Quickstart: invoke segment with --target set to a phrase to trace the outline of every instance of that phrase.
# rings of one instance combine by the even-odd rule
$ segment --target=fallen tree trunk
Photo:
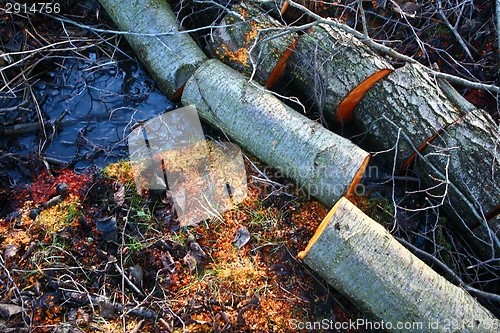
[[[330,207],[344,194],[352,194],[355,186],[359,181],[369,160],[369,155],[351,142],[327,130],[319,124],[301,115],[280,101],[276,97],[241,74],[216,60],[209,60],[200,67],[186,84],[182,98],[182,103],[196,105],[202,118],[213,126],[222,130],[257,157],[269,165],[276,167],[280,173],[296,180],[305,187],[308,193]]]
[[[311,28],[294,43],[296,34],[285,33],[287,28],[251,3],[244,3],[232,7],[233,12],[241,14],[239,16],[229,13],[214,33],[211,45],[217,51],[213,54],[224,62],[247,76],[251,74],[247,58],[250,52],[256,65],[256,75],[258,79],[266,81],[272,72],[283,73],[285,66],[285,62],[290,54],[288,70],[295,78],[294,82],[303,93],[312,98],[322,115],[340,121],[349,121],[355,105],[369,88],[377,81],[389,74],[394,69],[386,60],[372,51],[361,42],[339,29],[323,24]],[[292,52],[287,53],[285,51],[294,48]],[[258,36],[261,31],[262,37]]]
[[[219,28],[214,30],[209,46],[214,56],[241,73],[268,87],[272,86],[284,72],[287,59],[295,45],[298,35],[252,5],[244,2],[232,7],[232,11],[227,14],[222,20]]]
[[[367,161],[368,155],[347,140],[339,137],[287,107],[271,94],[259,86],[215,60],[204,62],[186,84],[182,98],[184,104],[194,103],[201,111],[202,117],[214,126],[221,127],[228,134],[237,138],[237,141],[268,163],[278,167],[289,176],[296,178],[302,183],[318,184],[320,189],[327,187],[320,195],[324,203],[331,205],[340,192],[346,191],[346,182],[352,186],[361,175],[363,167]],[[350,235],[353,240],[360,235],[368,237],[366,241],[353,242],[353,256],[344,259],[352,260],[353,264],[366,262],[366,265],[345,266],[344,270],[353,277],[364,272],[360,266],[380,281],[394,282],[390,275],[398,271],[397,260],[391,262],[394,269],[388,272],[385,266],[389,263],[371,251],[366,251],[372,242],[370,233],[385,232],[381,240],[386,239],[385,247],[377,248],[391,253],[399,253],[398,243],[376,223],[369,223],[369,226],[363,225],[364,234],[354,233]],[[440,294],[440,288],[449,287],[445,284],[434,285],[429,281],[436,281],[431,276],[431,269],[422,264],[415,272],[415,276],[399,275],[398,283],[407,279],[426,284],[426,289],[421,291],[419,298],[413,299],[414,293],[408,292],[409,300],[402,303],[398,311],[404,319],[411,315],[413,302],[419,303],[429,295]],[[443,311],[445,320],[450,320],[445,316],[452,314],[455,307],[475,316],[465,318],[479,321],[470,325],[484,325],[484,320],[493,320],[486,310],[478,308],[470,303],[470,296],[456,292],[456,302],[446,308],[442,302],[439,308],[429,308],[424,316],[433,318],[440,316],[439,312]],[[314,265],[311,255],[315,252],[315,243],[322,244],[317,236],[301,256],[305,261]],[[349,288],[350,281],[338,280],[347,286],[335,285],[338,289],[353,290],[352,298],[359,299],[363,297],[356,294],[356,288]],[[334,269],[337,258],[331,260],[329,253],[321,256],[327,268]],[[161,41],[147,45],[154,54],[164,47]],[[395,309],[391,308],[387,311],[379,314],[381,318],[389,318]],[[152,30],[161,31],[171,28],[170,26],[151,26]],[[130,9],[134,8],[133,2],[126,1],[121,4]],[[162,11],[169,11],[168,7],[162,6],[157,15],[167,15]],[[365,289],[373,286],[371,280],[365,280]],[[165,57],[159,57],[157,66],[161,66]],[[401,300],[405,298],[405,289],[399,288],[401,292]],[[341,160],[343,164],[330,167],[332,163]],[[378,260],[366,260],[372,255]],[[144,24],[151,24],[145,20],[138,20]],[[405,284],[407,290],[411,290],[411,285]],[[367,310],[376,314],[376,308]],[[160,72],[158,80],[164,79]],[[323,233],[320,227],[318,236]],[[345,199],[339,202],[345,205]],[[356,228],[355,222],[350,228]],[[383,284],[375,286],[383,288]],[[333,183],[340,180],[340,184]],[[343,219],[342,223],[349,223]],[[335,246],[332,251],[338,250]]]
[[[412,166],[416,156],[420,153],[420,163],[414,166],[430,195],[445,204],[445,209],[456,222],[457,227],[466,237],[483,258],[489,259],[500,251],[500,243],[496,235],[499,226],[487,222],[486,215],[491,215],[493,209],[500,203],[500,192],[498,178],[500,174],[499,159],[496,146],[500,137],[495,125],[487,116],[481,116],[481,121],[461,121],[462,117],[469,113],[478,116],[482,111],[469,112],[475,109],[458,95],[450,85],[442,82],[439,86],[419,64],[409,64],[394,71],[388,63],[358,40],[339,29],[321,23],[300,37],[287,66],[297,79],[299,89],[316,102],[317,106],[329,117],[335,116],[337,120],[349,120],[352,116],[376,150],[392,151],[385,154],[390,163],[404,169]],[[447,131],[453,128],[460,128],[458,139],[452,140]],[[231,43],[243,47],[242,36],[232,35]],[[253,7],[252,12],[266,15]],[[440,137],[446,137],[447,143]],[[273,27],[280,26],[274,22]]]
[[[209,61],[202,63],[205,58],[187,34],[180,33],[157,37],[158,32],[167,31],[172,32],[180,30],[174,14],[164,2],[157,0],[146,1],[138,12],[130,9],[137,8],[136,3],[102,0],[108,12],[120,28],[148,34],[128,35],[129,41],[138,52],[141,59],[166,93],[170,96],[181,88],[187,75],[191,75],[194,67],[200,67],[186,85],[182,100],[184,104],[194,104],[200,111],[200,115],[203,119],[227,133],[240,144],[266,163],[277,168],[282,174],[294,179],[311,195],[330,207],[342,196],[352,194],[356,185],[359,181],[369,160],[369,154],[345,139],[331,132],[288,107],[264,89],[235,71],[219,62]],[[188,61],[183,58],[184,54],[188,54]]]
[[[321,224],[305,250],[299,253],[299,257],[334,287],[358,305],[372,313],[385,326],[380,328],[396,332],[497,332],[496,318],[479,304],[476,300],[465,291],[447,281],[395,240],[381,225],[372,220],[346,199],[342,198],[332,209]]]
[[[157,83],[167,96],[171,99],[180,95],[181,88],[197,67],[207,59],[205,55],[189,35],[183,32],[175,16],[166,2],[159,0],[142,0],[134,2],[128,1],[100,0],[106,11],[121,30],[126,32],[125,37]]]
[[[428,193],[435,198],[446,198],[444,207],[449,216],[453,217],[465,237],[481,251],[481,257],[488,258],[498,257],[500,250],[500,243],[498,238],[500,234],[500,221],[490,221],[500,201],[500,153],[497,148],[500,141],[500,135],[493,120],[484,110],[477,109],[468,113],[445,129],[429,143],[415,159],[415,171],[420,174],[429,176],[422,179]]]
[[[415,148],[419,147],[438,133],[458,120],[462,114],[448,101],[446,97],[419,64],[408,64],[390,73],[386,78],[375,84],[365,95],[355,109],[354,116],[354,121],[361,127],[362,131],[367,133],[367,137],[377,145],[377,149],[384,150],[395,147],[394,152],[389,158],[395,158],[397,167],[401,167],[415,152]]]

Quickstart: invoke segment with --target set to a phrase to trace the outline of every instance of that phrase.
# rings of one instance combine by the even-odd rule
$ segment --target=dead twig
[[[500,303],[500,295],[495,294],[483,291],[470,286],[464,283],[464,281],[451,269],[445,264],[433,255],[421,250],[405,240],[399,237],[395,237],[398,241],[416,255],[424,258],[430,261],[442,270],[445,271],[448,276],[448,280],[453,283],[464,288],[467,291],[473,295],[481,298],[487,300],[494,301]]]
[[[343,30],[357,38],[368,46],[397,60],[409,63],[417,63],[418,61],[408,56],[404,55],[389,47],[377,42],[371,38],[363,36],[364,34],[336,20],[326,18],[326,19],[316,14],[304,6],[299,4],[296,2],[287,0],[290,6],[294,7],[301,10],[319,23],[324,23]],[[447,80],[451,83],[474,89],[482,90],[491,92],[495,94],[500,94],[500,87],[493,84],[489,84],[481,82],[475,82],[449,74],[436,71],[424,66],[430,75]]]
[[[445,24],[450,30],[453,34],[460,45],[466,53],[469,58],[473,61],[474,61],[474,59],[470,51],[464,41],[455,28],[449,21],[443,10],[441,1],[437,1],[438,7],[438,11]],[[457,21],[457,23],[459,19],[458,17]]]

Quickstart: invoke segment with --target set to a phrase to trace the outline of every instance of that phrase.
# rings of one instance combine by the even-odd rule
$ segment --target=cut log
[[[207,59],[205,55],[190,36],[183,32],[175,16],[166,2],[158,0],[121,1],[113,0],[99,0],[106,11],[121,30],[128,33],[125,36],[140,59],[155,80],[168,97],[172,99],[174,95],[184,84],[198,66]]]
[[[373,86],[360,101],[355,110],[354,121],[367,133],[367,137],[376,144],[376,149],[385,150],[395,147],[397,166],[401,167],[413,154],[415,150],[441,131],[459,119],[462,114],[456,110],[436,84],[419,64],[408,64],[393,72]]]
[[[263,88],[218,61],[206,61],[185,85],[186,92],[182,96],[183,103],[197,105],[202,118],[231,136],[241,145],[268,164],[277,168],[281,173],[298,181],[308,193],[330,207],[343,195],[350,195],[360,179],[369,160],[370,155],[349,141],[327,130],[288,107]],[[158,0],[144,1],[139,10],[130,10],[137,7],[137,2],[123,1],[103,0],[102,3],[112,18],[122,30],[131,31],[127,38],[162,89],[170,96],[180,89],[196,67],[206,59],[201,51],[187,34],[179,33],[180,29],[174,15],[166,3]],[[172,32],[165,35],[158,32]]]
[[[284,65],[290,53],[289,50],[295,47],[297,35],[250,3],[242,3],[232,7],[232,11],[225,16],[218,27],[214,31],[209,45],[214,56],[233,68],[258,82],[262,85],[271,86],[284,73]]]
[[[252,4],[244,3],[231,8],[240,16],[229,13],[222,22],[221,27],[215,30],[211,44],[217,58],[251,78],[255,67],[255,78],[261,83],[266,82],[274,69],[273,80],[267,82],[266,86],[271,86],[284,71],[285,62],[291,52],[289,69],[296,78],[296,84],[306,95],[314,100],[320,111],[330,118],[340,121],[350,121],[355,106],[368,89],[376,82],[390,73],[394,69],[386,60],[373,52],[361,42],[339,29],[323,24],[315,27],[302,36],[296,41],[296,33],[284,33],[289,29]],[[249,53],[252,58],[255,66],[250,66]],[[256,33],[263,32],[260,40]]]
[[[497,320],[470,295],[460,287],[453,285],[438,274],[399,243],[379,224],[368,217],[345,198],[342,198],[332,209],[321,224],[305,250],[299,253],[299,257],[337,290],[385,324],[384,328],[393,332],[497,332],[497,327],[492,325]]]
[[[300,37],[299,41],[290,58],[290,71],[296,79],[295,83],[307,96],[312,97],[320,112],[330,118],[345,121],[352,117],[346,109],[337,111],[339,106],[354,89],[364,82],[366,87],[363,93],[378,80],[389,73],[393,68],[388,61],[378,55],[358,40],[340,29],[324,24],[319,24]],[[353,111],[354,100],[343,103],[345,107],[349,107]],[[382,71],[385,75],[373,75]],[[355,98],[359,100],[359,95]]]
[[[445,206],[447,213],[457,221],[461,221],[464,225],[458,224],[463,230],[462,234],[466,236],[480,248],[483,258],[500,257],[500,242],[494,232],[499,230],[500,226],[487,222],[488,213],[493,212],[500,203],[500,153],[498,146],[500,139],[500,134],[494,121],[484,110],[478,109],[468,113],[436,136],[415,160],[415,171],[422,176],[423,185],[427,188],[430,195],[436,198],[448,196]]]
[[[500,256],[500,243],[484,217],[500,203],[500,183],[498,179],[500,173],[498,145],[500,135],[494,122],[483,110],[470,111],[470,104],[449,101],[450,90],[445,94],[423,69],[421,65],[410,64],[396,70],[374,85],[361,100],[355,111],[355,121],[367,133],[367,137],[377,144],[377,149],[384,150],[394,148],[393,155],[388,154],[390,159],[396,158],[396,166],[407,168],[415,161],[415,170],[422,180],[423,188],[427,188],[429,196],[438,202],[442,202],[447,213],[455,222],[456,231],[463,235],[481,258],[487,259]]]
[[[184,105],[193,104],[198,108],[201,117],[213,126],[221,129],[238,143],[267,164],[276,167],[283,175],[297,180],[300,185],[305,187],[308,193],[330,207],[343,195],[354,189],[353,185],[359,180],[369,160],[370,155],[348,140],[333,133],[287,106],[266,90],[239,73],[217,60],[209,60],[198,69],[187,83],[182,96],[182,101]]]

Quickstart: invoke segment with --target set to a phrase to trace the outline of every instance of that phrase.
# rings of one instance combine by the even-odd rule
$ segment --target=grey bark
[[[202,118],[215,127],[222,129],[239,144],[267,164],[276,167],[285,175],[296,180],[312,195],[326,205],[331,207],[343,195],[348,192],[355,178],[361,175],[369,158],[368,154],[348,140],[327,130],[319,124],[301,115],[280,101],[275,96],[233,69],[216,60],[209,60],[202,65],[187,82],[182,98],[182,103],[196,105]]]
[[[324,24],[319,24],[300,37],[299,41],[290,59],[290,72],[296,78],[295,83],[301,91],[313,99],[320,112],[330,119],[335,117],[338,106],[347,96],[367,78],[383,69],[393,69],[390,63],[355,38],[340,29]]]
[[[334,207],[321,224],[305,250],[298,254],[300,258],[326,280],[330,284],[362,308],[366,309],[378,320],[385,323],[385,328],[393,332],[497,332],[496,318],[463,289],[450,283],[415,256],[393,238],[382,226],[371,219],[346,199],[342,198]]]
[[[150,73],[163,91],[170,99],[179,90],[199,65],[207,59],[205,55],[189,35],[183,32],[174,14],[166,2],[161,0],[139,0],[133,1],[99,0],[113,20],[122,31],[127,32],[125,36],[143,64],[147,67]]]
[[[448,196],[449,200],[445,201],[445,209],[450,216],[454,218],[463,235],[469,238],[471,244],[475,244],[483,258],[499,257],[500,253],[500,243],[498,239],[500,228],[500,223],[486,220],[486,215],[494,210],[500,201],[500,134],[493,120],[484,110],[477,109],[468,113],[452,124],[431,142],[415,160],[415,171],[426,177],[422,177],[423,183],[432,197],[437,198]]]
[[[395,148],[390,158],[396,158],[398,168],[413,154],[415,150],[440,131],[459,119],[462,113],[454,108],[444,94],[419,64],[409,64],[395,70],[385,78],[374,84],[358,104],[354,113],[354,121],[361,127],[362,131],[367,133],[367,138],[376,144],[376,149],[383,150]]]

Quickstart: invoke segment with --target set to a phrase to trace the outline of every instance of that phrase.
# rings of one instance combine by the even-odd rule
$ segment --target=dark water
[[[94,164],[101,167],[128,156],[127,139],[131,127],[138,121],[150,119],[173,108],[174,104],[168,100],[141,66],[134,61],[125,59],[117,61],[109,58],[97,58],[96,53],[88,53],[85,57],[60,59],[48,66],[54,68],[43,75],[41,79],[31,86],[40,108],[40,113],[47,124],[57,119],[65,112],[66,116],[62,120],[52,140],[47,140],[42,130],[30,134],[0,139],[0,144],[3,151],[20,155],[39,154],[41,150],[43,156],[74,164],[76,170]],[[39,117],[33,102],[25,114],[14,119],[13,113],[0,115],[2,125],[11,126],[18,122],[37,122]],[[0,108],[20,104],[20,100],[3,98],[0,102]],[[45,132],[50,136],[50,126]]]

